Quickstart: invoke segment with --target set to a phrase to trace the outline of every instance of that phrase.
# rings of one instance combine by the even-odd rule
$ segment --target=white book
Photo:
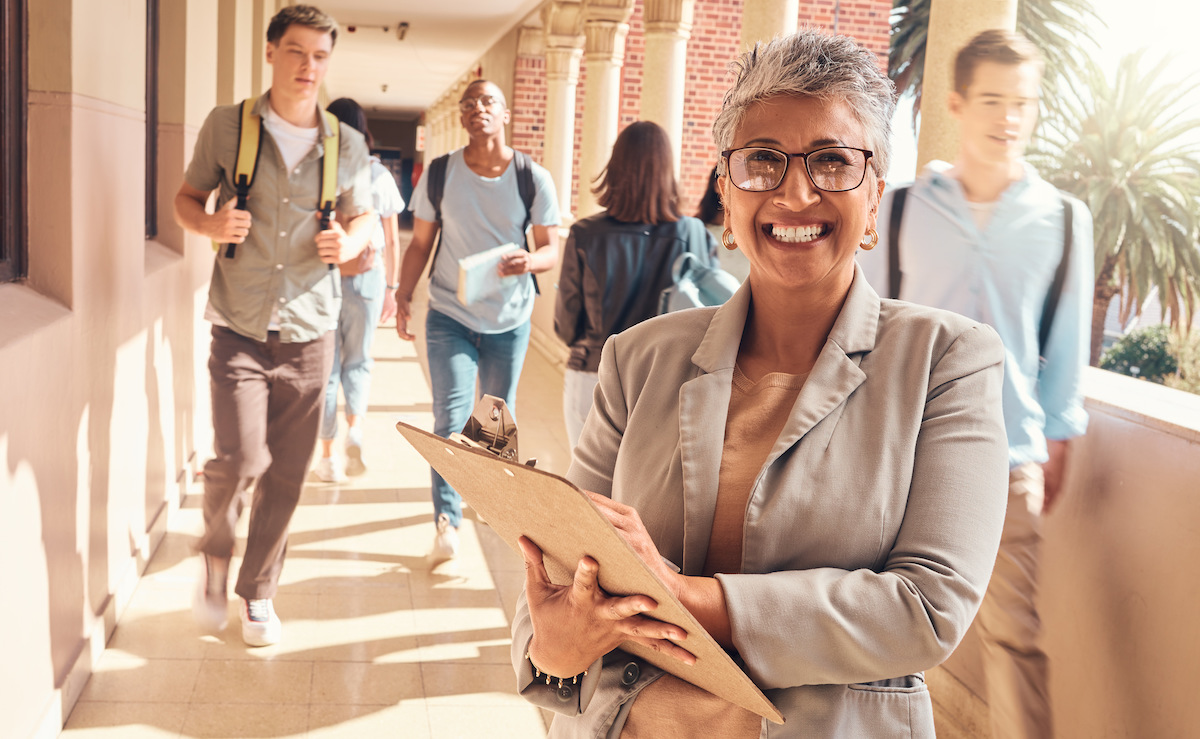
[[[499,266],[502,256],[521,249],[517,244],[507,243],[466,257],[458,260],[459,268],[457,288],[457,299],[465,306],[469,306],[490,294],[498,293],[503,282],[517,279],[519,275],[500,277]]]

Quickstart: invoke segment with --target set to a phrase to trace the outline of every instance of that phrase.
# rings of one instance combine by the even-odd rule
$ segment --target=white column
[[[584,58],[587,72],[580,166],[577,217],[582,218],[596,213],[599,209],[591,189],[594,180],[607,163],[618,130],[621,73],[626,39],[629,29],[628,20],[632,13],[634,0],[584,0],[583,7],[585,42]]]
[[[563,223],[569,223],[571,199],[577,87],[584,40],[582,28],[582,5],[574,0],[554,0],[545,5],[542,10],[546,62],[547,98],[545,119],[543,163],[553,178]]]
[[[1013,30],[1016,24],[1017,0],[934,0],[931,4],[927,37],[917,161],[918,171],[934,158],[952,162],[957,156],[959,138],[958,125],[949,112],[948,102],[953,82],[954,61],[958,51],[976,35],[984,30],[998,28]]]
[[[657,123],[665,129],[671,142],[676,176],[679,176],[682,146],[687,44],[693,25],[695,0],[645,0],[644,11],[645,37],[645,71],[641,100],[640,119]]]
[[[742,13],[741,47],[744,51],[754,47],[756,42],[766,42],[779,35],[789,35],[796,32],[798,24],[799,0],[746,0]]]

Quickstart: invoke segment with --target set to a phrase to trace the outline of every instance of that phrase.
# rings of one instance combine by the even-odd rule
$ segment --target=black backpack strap
[[[449,158],[450,154],[444,154],[433,159],[423,177],[428,177],[427,186],[427,195],[435,211],[435,222],[438,228],[436,237],[437,241],[431,262],[435,264],[441,245],[441,233],[442,216],[441,207]],[[431,266],[430,272],[432,276],[433,269]]]
[[[522,230],[526,231],[531,225],[532,211],[536,190],[532,170],[532,161],[527,153],[514,149],[514,157],[513,161],[516,175],[519,195],[526,209],[526,216]]]
[[[1067,274],[1070,264],[1073,240],[1073,208],[1070,197],[1064,194],[1061,198],[1063,209],[1063,249],[1061,258],[1057,267],[1051,288],[1047,296],[1039,329],[1039,355],[1044,359],[1045,351],[1055,314],[1063,292]]]
[[[517,181],[518,191],[526,212],[522,230],[524,236],[527,232],[532,222],[532,209],[536,191],[532,169],[532,161],[528,153],[513,148],[513,164]],[[540,288],[536,275],[530,273],[535,289],[535,293],[540,295]],[[526,235],[523,241],[524,247],[529,250],[528,238]]]
[[[888,232],[889,297],[893,299],[899,299],[902,275],[900,268],[899,243],[899,237],[905,203],[909,186],[894,187],[890,213]]]

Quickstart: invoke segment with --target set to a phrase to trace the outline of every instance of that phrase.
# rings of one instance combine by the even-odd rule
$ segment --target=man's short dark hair
[[[1013,66],[1029,63],[1035,64],[1040,74],[1044,69],[1044,61],[1039,49],[1024,36],[1016,32],[1002,29],[991,29],[979,33],[956,54],[954,69],[954,90],[961,95],[965,95],[979,65],[985,63],[992,63]]]
[[[337,22],[330,16],[314,6],[308,5],[296,5],[284,7],[272,18],[267,28],[267,41],[277,45],[291,25],[300,25],[331,34],[331,47],[336,44],[338,29]]]

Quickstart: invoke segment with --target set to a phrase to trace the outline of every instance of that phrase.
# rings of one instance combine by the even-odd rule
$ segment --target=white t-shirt
[[[263,121],[264,125],[276,143],[288,170],[292,170],[307,154],[316,145],[319,133],[319,125],[309,128],[299,127],[292,124],[283,119],[272,107],[268,106],[267,113]]]

